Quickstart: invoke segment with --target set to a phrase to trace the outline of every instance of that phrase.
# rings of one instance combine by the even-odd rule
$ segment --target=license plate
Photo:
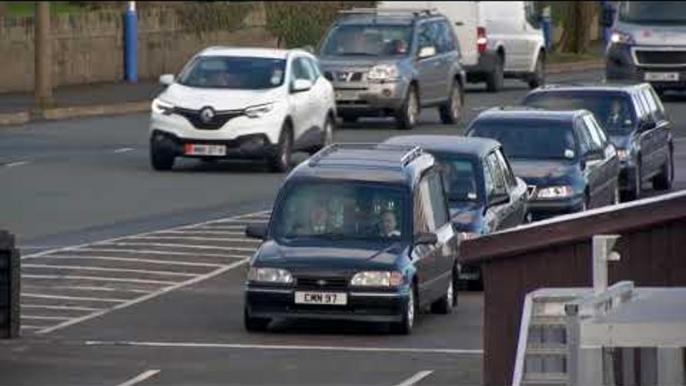
[[[680,77],[680,74],[676,72],[649,72],[645,74],[645,80],[648,81],[679,81]]]
[[[184,149],[186,155],[211,156],[226,156],[226,146],[222,145],[209,145],[191,144],[187,144]]]
[[[350,90],[340,90],[336,91],[336,98],[337,100],[346,101],[354,101],[359,99],[359,93],[358,91]]]
[[[347,294],[343,293],[305,292],[295,292],[295,304],[333,305],[347,305]]]

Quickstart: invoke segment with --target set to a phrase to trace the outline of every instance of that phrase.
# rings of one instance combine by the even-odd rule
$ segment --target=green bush
[[[205,33],[217,31],[227,31],[231,32],[239,30],[245,27],[245,20],[249,13],[255,9],[255,2],[186,2],[181,6],[175,7],[181,25],[183,29],[201,35]]]
[[[273,36],[277,38],[280,46],[285,46],[289,48],[308,46],[306,45],[316,46],[336,17],[337,11],[357,7],[376,7],[376,1],[350,1],[328,2],[281,2],[265,2],[267,29]]]

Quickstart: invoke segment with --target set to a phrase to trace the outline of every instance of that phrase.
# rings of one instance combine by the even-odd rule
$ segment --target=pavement
[[[54,91],[52,105],[44,111],[36,111],[33,107],[33,94],[28,92],[4,93],[0,94],[0,127],[18,125],[33,121],[48,120],[57,120],[84,117],[126,114],[150,111],[150,102],[165,88],[156,81],[145,80],[138,83],[103,83],[57,87]],[[604,67],[604,62],[600,60],[590,60],[576,63],[562,63],[549,65],[547,69],[548,74],[558,74],[573,71],[597,70]]]
[[[356,323],[275,321],[266,333],[247,334],[241,325],[246,261],[258,245],[242,235],[246,224],[264,222],[285,175],[270,173],[260,163],[227,161],[211,164],[185,159],[171,173],[152,172],[148,159],[148,113],[17,124],[0,129],[0,227],[15,233],[22,253],[22,338],[0,342],[0,386],[122,385],[473,385],[482,383],[483,293],[460,291],[458,308],[450,316],[422,314],[411,336],[389,335],[386,327]],[[508,80],[502,93],[487,93],[480,85],[467,87],[466,115],[459,125],[441,125],[436,109],[423,110],[415,133],[460,135],[479,112],[494,106],[518,104],[529,90],[524,82]],[[686,99],[673,96],[664,101],[675,125],[676,145],[676,190],[686,189],[686,111],[682,107]],[[334,140],[358,142],[380,141],[397,134],[390,120],[374,119],[337,127]],[[551,75],[550,81],[558,83],[598,80],[603,74],[598,70]]]

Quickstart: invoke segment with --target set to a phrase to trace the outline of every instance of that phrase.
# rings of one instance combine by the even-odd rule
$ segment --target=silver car
[[[640,82],[647,81],[659,92],[670,89],[686,89],[686,2],[674,1],[621,1],[613,25],[613,30],[606,54],[606,78],[612,80],[620,79]],[[607,24],[611,24],[614,20],[607,18]]]
[[[325,76],[333,83],[336,93],[337,109],[344,122],[353,122],[362,117],[378,116],[394,117],[398,129],[411,129],[416,123],[421,107],[438,107],[443,124],[456,124],[463,114],[465,74],[461,66],[458,42],[447,18],[440,14],[427,11],[356,9],[351,11],[344,11],[329,29],[319,49],[320,63]]]

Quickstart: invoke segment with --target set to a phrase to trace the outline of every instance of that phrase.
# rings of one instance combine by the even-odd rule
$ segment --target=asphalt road
[[[450,316],[422,315],[412,336],[392,336],[382,327],[351,323],[296,323],[279,321],[265,334],[247,334],[242,327],[242,285],[245,274],[245,262],[257,245],[241,235],[246,223],[264,222],[283,175],[267,173],[261,164],[228,162],[211,165],[187,161],[172,173],[153,173],[147,163],[147,116],[136,115],[35,124],[0,131],[0,227],[16,233],[24,256],[22,263],[22,340],[0,341],[0,385],[215,385],[219,384],[376,385],[480,384],[481,376],[482,294],[461,292],[459,308]],[[467,115],[458,127],[441,126],[435,111],[425,111],[415,132],[459,135],[478,112],[492,106],[517,104],[528,90],[523,83],[513,81],[498,95],[471,88],[467,95]],[[681,108],[686,99],[672,98],[665,104],[675,124],[677,189],[686,189],[686,113]],[[379,141],[396,134],[390,122],[377,120],[339,128],[336,141]],[[554,82],[587,81],[601,77],[596,71],[551,77]]]

